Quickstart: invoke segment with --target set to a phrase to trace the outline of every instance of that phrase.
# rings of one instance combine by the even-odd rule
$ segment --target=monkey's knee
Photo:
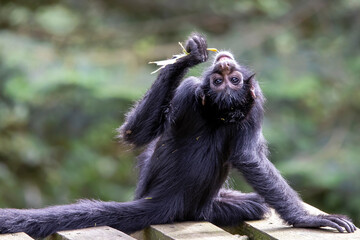
[[[214,224],[223,226],[230,225],[235,225],[243,221],[248,220],[256,220],[263,219],[269,211],[269,209],[262,197],[255,193],[242,193],[237,191],[229,190],[221,191],[218,198],[212,204],[210,220]]]
[[[264,198],[258,194],[256,193],[243,193],[239,191],[228,189],[227,189],[224,188],[219,191],[218,198],[220,200],[232,201],[236,202],[247,201],[252,201],[257,202],[260,204],[266,204]]]

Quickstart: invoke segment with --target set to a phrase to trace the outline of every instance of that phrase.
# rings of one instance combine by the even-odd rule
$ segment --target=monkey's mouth
[[[234,60],[233,56],[231,56],[233,55],[227,52],[220,52],[216,57],[215,62],[217,62],[222,61],[227,59]]]

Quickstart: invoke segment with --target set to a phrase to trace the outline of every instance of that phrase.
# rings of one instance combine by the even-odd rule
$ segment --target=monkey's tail
[[[75,204],[55,206],[39,209],[0,209],[0,233],[7,233],[24,232],[31,236],[36,238],[45,237],[53,233],[58,231],[76,229],[98,226],[109,226],[124,232],[129,233],[142,229],[151,224],[162,223],[170,221],[171,215],[166,211],[162,211],[158,209],[161,205],[159,203],[155,204],[152,199],[140,199],[134,201],[121,203],[117,202],[105,202],[89,200],[81,200]]]

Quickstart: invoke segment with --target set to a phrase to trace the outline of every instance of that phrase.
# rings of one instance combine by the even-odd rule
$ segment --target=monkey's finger
[[[355,232],[357,229],[357,228],[355,224],[349,219],[345,218],[346,219],[342,218],[344,220],[349,223],[354,230]]]
[[[356,227],[352,222],[352,221],[345,216],[333,215],[330,215],[326,216],[326,218],[333,221],[338,220],[342,221],[347,226],[351,229],[351,233],[352,232],[356,231]],[[348,229],[347,231],[349,232]]]
[[[333,218],[329,218],[329,220],[330,220],[341,226],[345,228],[348,233],[354,232],[354,231],[349,223],[345,221],[346,220],[339,218],[335,217]]]
[[[196,34],[193,38],[193,39],[197,45],[197,48],[199,52],[203,57],[204,54],[202,47],[201,49],[202,43],[200,37],[197,35]]]
[[[357,228],[350,220],[342,218],[342,220],[346,221],[350,226],[352,228],[353,232],[357,230]]]
[[[355,224],[352,223],[352,225],[354,229],[355,232],[357,229],[358,229]]]
[[[195,49],[197,44],[196,43],[192,38],[191,38],[187,40],[186,47],[185,46],[186,51],[190,53]]]
[[[335,223],[327,219],[324,219],[320,220],[320,225],[322,226],[326,226],[331,227],[336,229],[340,232],[342,233],[344,232],[342,228],[342,227]]]
[[[356,227],[350,220],[345,218],[341,218],[341,220],[345,221],[350,227],[353,233],[354,232],[355,232],[357,228]]]
[[[208,53],[206,49],[207,47],[206,41],[200,34],[193,36],[193,40],[196,42],[197,46],[197,49],[199,52],[201,56],[203,62],[207,60]]]
[[[323,218],[321,219],[317,219],[313,221],[301,223],[294,224],[293,226],[296,227],[329,227],[337,229],[340,233],[342,233],[344,232],[342,228],[342,227],[335,223],[330,220],[326,219],[327,218]]]
[[[207,42],[205,38],[206,37],[200,36],[200,40],[202,48],[204,54],[207,55],[208,54],[207,49]]]

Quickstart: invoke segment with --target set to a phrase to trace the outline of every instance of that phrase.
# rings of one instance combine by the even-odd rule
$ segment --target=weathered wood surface
[[[97,227],[75,230],[65,231],[61,231],[50,236],[45,239],[47,240],[103,240],[107,239],[116,240],[135,240],[132,237],[122,232],[117,230],[110,227],[104,226],[106,227]]]
[[[0,235],[0,240],[34,240],[31,237],[24,233],[13,233],[11,234],[4,234]]]
[[[137,239],[144,240],[206,240],[244,240],[248,239],[246,236],[242,237],[243,236],[235,235],[231,234],[212,224],[208,222],[183,222],[181,223],[168,224],[160,225],[153,225],[146,229],[142,231],[138,232],[132,235]]]
[[[247,235],[250,239],[263,240],[275,240],[273,239],[282,240],[335,240],[360,240],[360,231],[359,229],[353,233],[340,233],[336,230],[331,228],[311,229],[307,228],[294,228],[283,223],[279,216],[272,209],[271,215],[267,218],[263,220],[255,221],[248,221],[235,227],[227,228],[222,228],[229,232],[234,234]],[[321,214],[325,212],[323,212],[307,204],[304,204],[306,209],[313,214]]]

